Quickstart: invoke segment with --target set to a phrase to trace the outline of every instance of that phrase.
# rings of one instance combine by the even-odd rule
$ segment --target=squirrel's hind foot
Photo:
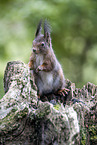
[[[60,90],[56,93],[61,96],[65,96],[69,94],[70,90],[66,88],[64,88]]]

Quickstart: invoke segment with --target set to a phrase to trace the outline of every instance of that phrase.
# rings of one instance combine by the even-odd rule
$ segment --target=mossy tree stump
[[[37,93],[37,89],[34,82],[34,79],[30,72],[28,65],[18,61],[8,62],[5,72],[4,77],[4,86],[5,94],[0,101],[0,144],[3,145],[12,145],[12,144],[16,145],[20,144],[27,145],[51,145],[49,144],[56,145],[73,145],[77,144],[78,145],[82,145],[97,144],[97,86],[88,82],[82,89],[75,88],[75,84],[70,82],[69,80],[66,80],[66,86],[70,89],[70,93],[67,100],[66,105],[61,104],[63,103],[58,102],[54,105],[48,101],[44,102],[38,100]]]

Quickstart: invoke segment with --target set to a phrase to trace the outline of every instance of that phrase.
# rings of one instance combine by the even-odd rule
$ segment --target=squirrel
[[[52,93],[52,92],[55,93],[65,88],[65,80],[62,68],[56,57],[52,48],[51,38],[50,33],[50,26],[45,19],[44,24],[44,34],[45,35],[41,34],[42,24],[42,20],[40,20],[40,21],[37,28],[35,36],[35,40],[34,38],[33,43],[32,52],[30,57],[29,64],[30,70],[33,70],[33,74],[35,79],[35,83],[38,89],[38,95],[41,96]]]

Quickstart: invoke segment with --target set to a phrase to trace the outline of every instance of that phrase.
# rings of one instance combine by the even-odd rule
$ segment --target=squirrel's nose
[[[36,49],[33,49],[33,52],[36,52]]]

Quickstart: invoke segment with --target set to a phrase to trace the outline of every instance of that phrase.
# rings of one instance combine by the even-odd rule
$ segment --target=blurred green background
[[[97,85],[97,1],[95,0],[52,0],[53,1],[47,0],[1,0],[0,3],[0,97],[4,96],[3,85],[3,77],[5,68],[8,61],[19,60],[23,61],[26,63],[28,63],[31,52],[32,43],[38,22],[41,18],[45,19],[46,17],[51,25],[52,29],[52,34],[51,32],[53,47],[54,51],[58,59],[62,65],[64,71],[65,77],[69,79],[76,84],[77,87],[81,87],[89,81]]]

